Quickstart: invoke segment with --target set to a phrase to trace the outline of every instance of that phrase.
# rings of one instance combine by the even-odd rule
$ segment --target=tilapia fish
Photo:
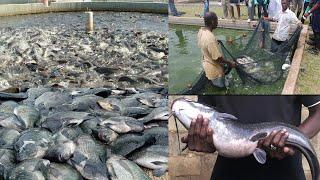
[[[285,129],[288,131],[289,135],[285,143],[286,144],[294,147],[303,153],[308,161],[311,171],[313,180],[317,180],[319,177],[319,164],[316,153],[309,139],[295,127],[284,123],[276,122],[267,122],[252,124],[244,124],[238,121],[237,118],[232,115],[218,112],[214,108],[206,106],[202,104],[185,99],[178,99],[173,102],[171,107],[173,115],[178,118],[181,123],[188,129],[193,118],[195,120],[200,113],[203,117],[209,119],[209,126],[213,129],[214,133],[212,138],[216,149],[221,156],[232,158],[236,158],[245,157],[253,154],[257,161],[263,165],[266,161],[266,152],[258,147],[258,141],[268,136],[272,131]]]

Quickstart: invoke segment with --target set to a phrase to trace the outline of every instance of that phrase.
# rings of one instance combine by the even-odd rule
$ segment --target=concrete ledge
[[[258,23],[258,21],[251,21],[249,24],[247,21],[243,20],[237,20],[235,21],[227,19],[219,19],[218,22],[218,27],[223,28],[235,29],[244,30],[254,30],[256,26]],[[202,26],[204,26],[203,18],[179,17],[169,16],[169,24],[189,25]],[[274,31],[276,27],[276,23],[272,22],[271,21],[270,32],[272,32]]]
[[[306,25],[304,25],[299,38],[296,50],[292,59],[291,67],[286,80],[284,86],[282,93],[284,95],[291,95],[295,93],[295,89],[300,69],[300,65],[302,60],[306,37],[308,32],[308,26]]]
[[[45,7],[42,3],[24,4],[16,4],[0,5],[0,16],[5,16],[20,15],[40,13],[58,12],[81,11],[91,10],[98,11],[115,11],[140,12],[153,13],[168,14],[168,7],[167,3],[147,2],[125,2],[113,1],[111,2],[80,2],[58,3],[51,3],[50,7]]]

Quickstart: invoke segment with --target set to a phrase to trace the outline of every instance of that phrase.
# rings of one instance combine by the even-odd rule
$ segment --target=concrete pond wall
[[[212,154],[208,153],[202,153],[194,152],[186,150],[180,154],[178,144],[181,141],[178,141],[175,123],[172,117],[169,120],[169,180],[201,180],[210,179],[212,171],[217,155],[217,153]],[[311,141],[317,153],[319,160],[320,156],[320,133],[311,140]],[[304,157],[303,159],[303,165],[307,179],[307,180],[311,180],[311,172],[308,163]],[[197,101],[197,96],[169,96],[169,107],[174,99],[182,97]],[[178,126],[180,137],[187,135],[187,131],[178,121]],[[308,114],[307,108],[302,108],[302,121],[307,118]],[[184,147],[184,144],[181,144],[181,147]]]
[[[168,7],[167,3],[159,2],[127,2],[109,1],[107,2],[55,2],[51,3],[48,7],[45,6],[41,3],[19,4],[0,4],[0,16],[22,15],[27,14],[41,13],[58,12],[81,11],[93,10],[96,11],[105,11],[138,12],[153,13],[168,14]]]

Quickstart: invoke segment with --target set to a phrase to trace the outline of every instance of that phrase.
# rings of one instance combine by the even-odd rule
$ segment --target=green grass
[[[320,54],[318,55],[314,55],[305,50],[310,46],[306,44],[300,69],[298,80],[296,88],[296,93],[299,94],[320,94]]]

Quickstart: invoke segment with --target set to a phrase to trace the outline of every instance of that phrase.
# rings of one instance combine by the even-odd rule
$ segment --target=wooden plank
[[[286,80],[282,93],[284,95],[291,95],[295,93],[295,89],[300,69],[300,65],[302,60],[306,37],[308,32],[308,27],[307,25],[303,25],[303,28],[300,35],[295,53],[292,59],[291,67]]]

